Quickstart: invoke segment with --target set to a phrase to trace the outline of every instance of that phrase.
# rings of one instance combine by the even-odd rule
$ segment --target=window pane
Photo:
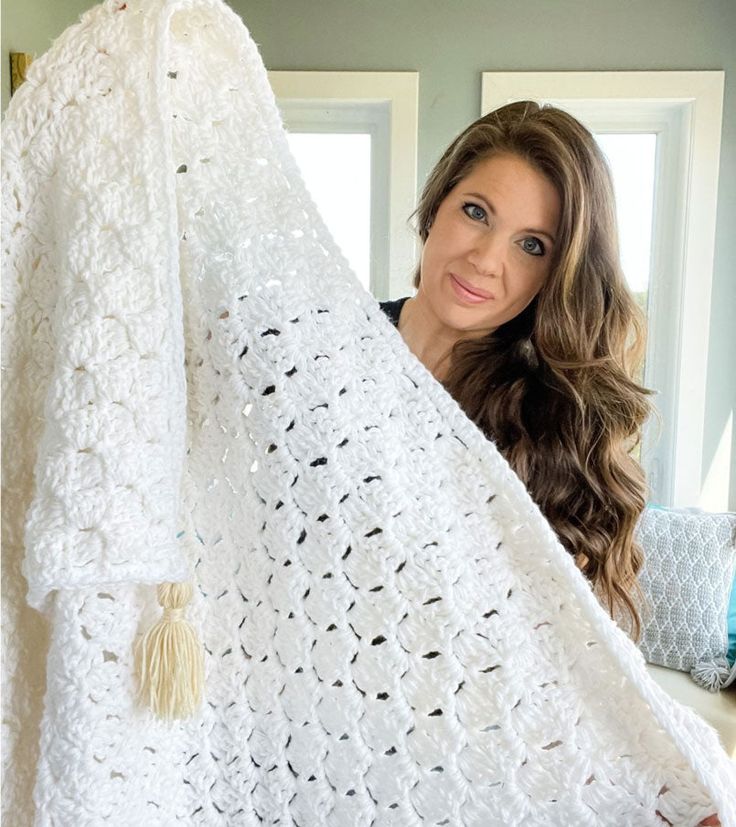
[[[656,134],[597,134],[596,138],[610,164],[615,191],[622,265],[628,283],[643,310],[647,311],[647,295],[650,272],[653,207],[656,152]]]
[[[623,272],[637,302],[646,316],[648,309],[648,293],[650,274],[656,147],[656,134],[629,134],[619,133],[615,134],[599,134],[595,136],[610,165],[615,193],[621,258]],[[646,365],[642,363],[635,379],[643,385]],[[637,460],[641,460],[641,445],[637,444],[632,453]]]
[[[361,133],[289,133],[288,137],[291,148],[309,190],[329,230],[340,247],[360,281],[368,290],[370,279],[370,225],[371,135]]]

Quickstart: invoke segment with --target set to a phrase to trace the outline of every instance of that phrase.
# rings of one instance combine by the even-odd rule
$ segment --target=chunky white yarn
[[[35,772],[36,824],[389,825],[640,825],[696,823],[717,810],[725,827],[736,824],[734,772],[711,729],[652,684],[637,649],[609,619],[506,463],[406,347],[372,298],[359,287],[308,198],[287,147],[260,58],[237,17],[217,0],[110,2],[91,11],[38,61],[8,110],[4,138],[5,365],[6,605],[9,645],[6,819],[29,824],[28,781]],[[191,565],[197,581],[193,613],[206,649],[206,700],[197,718],[169,727],[136,706],[132,646],[156,613],[153,582],[186,577]],[[30,603],[49,612],[51,645],[30,646],[18,564],[24,513],[29,506],[24,569]],[[38,698],[27,707],[19,683],[46,657],[48,679],[37,748]]]

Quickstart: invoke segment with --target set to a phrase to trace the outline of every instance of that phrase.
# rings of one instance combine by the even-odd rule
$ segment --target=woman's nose
[[[490,276],[501,276],[505,265],[505,245],[498,233],[489,232],[484,234],[476,240],[467,256],[469,262],[479,274]]]

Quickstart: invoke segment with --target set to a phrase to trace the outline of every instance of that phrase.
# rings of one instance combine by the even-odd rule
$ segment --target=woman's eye
[[[536,256],[542,256],[545,252],[544,244],[537,237],[528,237],[522,240],[521,245],[522,249],[528,254]]]
[[[473,203],[465,203],[463,206],[463,210],[469,217],[475,221],[484,221],[486,218],[486,211],[478,205]]]

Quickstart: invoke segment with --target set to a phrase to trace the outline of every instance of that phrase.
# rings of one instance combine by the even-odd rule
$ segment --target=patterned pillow
[[[730,666],[727,655],[729,645],[728,608],[734,581],[734,568],[736,564],[736,513],[715,514],[692,510],[679,510],[648,507],[642,516],[637,531],[637,538],[644,551],[644,564],[639,577],[645,604],[641,607],[642,631],[639,646],[648,662],[689,672],[696,682],[713,692],[736,680],[736,667]]]

